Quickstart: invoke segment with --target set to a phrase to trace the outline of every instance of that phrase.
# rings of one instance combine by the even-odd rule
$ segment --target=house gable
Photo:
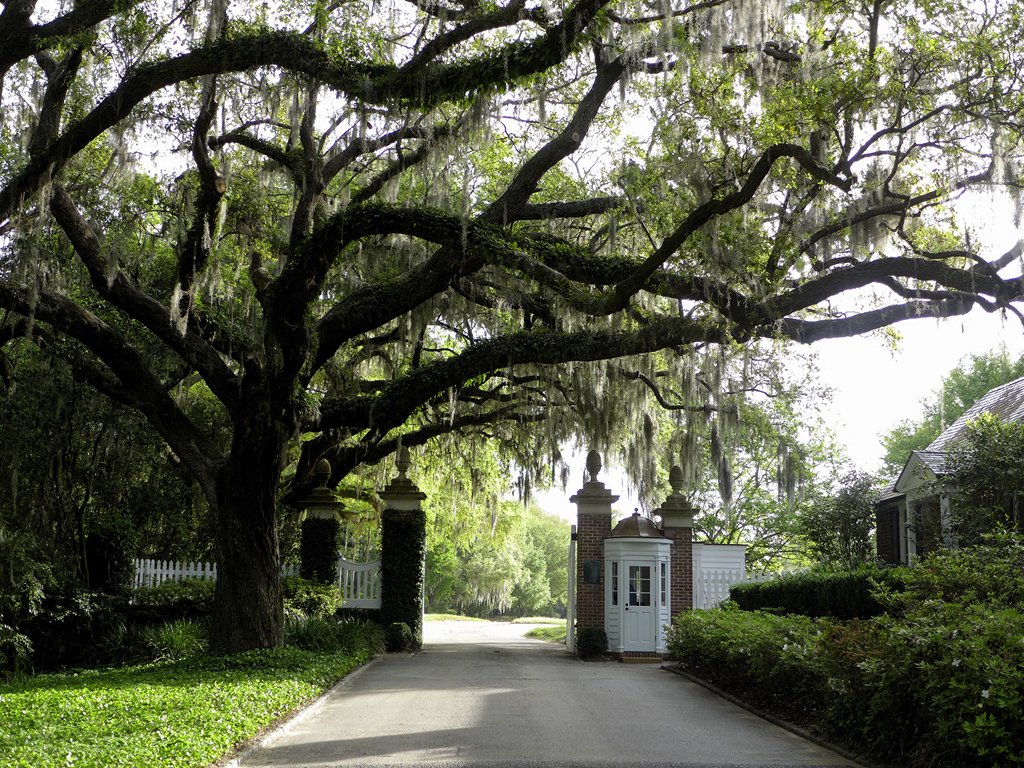
[[[904,468],[893,486],[893,492],[900,494],[908,494],[937,480],[945,472],[945,453],[929,451],[913,451]]]
[[[880,558],[889,562],[909,562],[911,558],[939,546],[951,545],[949,495],[938,483],[947,473],[948,451],[966,437],[968,424],[984,413],[991,413],[1002,421],[1010,423],[1024,422],[1024,377],[990,390],[923,450],[913,451],[896,481],[876,503],[877,552]],[[935,530],[921,529],[922,519]]]

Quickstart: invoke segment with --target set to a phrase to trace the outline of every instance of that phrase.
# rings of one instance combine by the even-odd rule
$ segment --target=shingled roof
[[[1012,423],[1024,421],[1024,377],[990,390],[936,438],[921,454],[930,469],[932,465],[923,454],[945,453],[954,444],[962,439],[966,432],[967,423],[986,412],[991,413],[1003,421]],[[943,470],[945,462],[943,458],[942,465]]]
[[[891,502],[904,496],[914,467],[918,466],[915,458],[938,478],[946,474],[948,451],[966,436],[967,424],[984,413],[991,413],[1004,422],[1024,422],[1024,377],[1018,379],[990,390],[948,427],[924,450],[913,451],[898,478],[880,494],[875,504]]]

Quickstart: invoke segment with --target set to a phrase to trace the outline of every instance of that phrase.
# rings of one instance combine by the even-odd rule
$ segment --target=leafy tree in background
[[[805,542],[809,545],[811,555],[821,562],[847,567],[851,567],[874,560],[875,550],[872,534],[875,524],[875,513],[873,504],[877,495],[877,482],[872,475],[858,471],[850,471],[840,477],[833,491],[809,504],[799,517],[799,530]]]
[[[659,383],[658,399],[665,411],[652,430],[657,450],[646,450],[658,470],[655,480],[642,483],[642,499],[655,507],[665,498],[668,464],[677,463],[683,468],[684,482],[699,512],[695,517],[695,532],[698,540],[726,544],[746,543],[748,564],[754,569],[769,569],[806,561],[798,530],[799,517],[813,499],[821,495],[823,482],[843,460],[840,448],[833,443],[822,416],[831,394],[817,384],[814,354],[799,354],[762,344],[752,344],[704,359],[702,367],[691,373],[690,391],[704,389],[707,394],[701,406],[688,406],[696,399],[684,390],[687,381]],[[640,459],[627,456],[625,462],[643,466]],[[644,450],[642,444],[629,442],[629,450]]]
[[[984,534],[1014,528],[1020,529],[1024,520],[1021,497],[1024,492],[1024,424],[1006,422],[991,414],[985,413],[968,423],[965,439],[955,444],[948,450],[945,483],[955,490],[950,506],[952,518],[952,531],[958,545],[969,546],[979,543]]]
[[[602,0],[548,4],[439,2],[147,2],[10,0],[0,14],[0,286],[4,344],[20,338],[62,357],[79,381],[143,414],[203,497],[213,515],[219,575],[211,635],[220,651],[278,645],[282,636],[277,500],[299,498],[318,457],[332,461],[335,482],[395,451],[450,433],[496,439],[528,467],[578,433],[599,450],[609,447],[614,423],[626,423],[640,441],[649,407],[638,380],[618,375],[622,366],[655,377],[681,377],[696,355],[761,338],[803,342],[867,332],[906,319],[1009,307],[1021,299],[1021,279],[999,276],[1018,254],[980,255],[949,202],[969,189],[1018,189],[1022,20],[1013,3],[819,2],[788,4],[728,0],[659,6]],[[190,406],[196,399],[214,408],[198,419]]]
[[[884,462],[885,472],[894,477],[902,470],[912,451],[925,449],[937,436],[991,389],[1024,376],[1024,357],[1012,359],[1005,348],[984,354],[969,356],[945,376],[937,392],[923,403],[923,415],[917,420],[906,419],[881,438],[885,449]]]
[[[496,443],[479,444],[442,438],[424,450],[423,463],[431,471],[422,473],[419,485],[426,492],[427,536],[426,599],[429,610],[439,612],[455,611],[471,615],[511,614],[516,615],[553,614],[564,610],[567,597],[567,557],[570,528],[565,520],[543,513],[534,503],[523,504],[506,499],[512,468],[503,464]]]
[[[0,525],[36,541],[58,583],[83,581],[88,567],[86,542],[89,535],[103,530],[109,539],[119,527],[130,537],[137,534],[143,544],[129,555],[184,560],[209,559],[213,534],[203,497],[193,494],[190,479],[140,413],[111,402],[74,378],[68,365],[60,358],[23,341],[7,349],[8,376],[0,387],[0,462],[5,478],[0,485]]]

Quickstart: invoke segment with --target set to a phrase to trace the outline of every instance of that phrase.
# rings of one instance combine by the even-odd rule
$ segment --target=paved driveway
[[[582,662],[569,658],[560,646],[523,638],[523,625],[459,622],[426,623],[424,651],[415,655],[388,655],[339,689],[316,713],[243,761],[242,766],[433,766],[674,766],[694,768],[706,766],[854,766],[851,762],[775,726],[723,700],[699,686],[652,665]]]

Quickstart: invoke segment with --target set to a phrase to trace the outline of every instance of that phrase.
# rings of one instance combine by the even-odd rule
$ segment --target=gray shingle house
[[[876,543],[879,560],[894,564],[908,564],[916,558],[952,543],[950,531],[950,496],[942,481],[946,473],[946,461],[949,449],[965,436],[967,423],[988,412],[1007,422],[1024,422],[1024,377],[989,391],[923,450],[912,452],[899,476],[876,503]]]

